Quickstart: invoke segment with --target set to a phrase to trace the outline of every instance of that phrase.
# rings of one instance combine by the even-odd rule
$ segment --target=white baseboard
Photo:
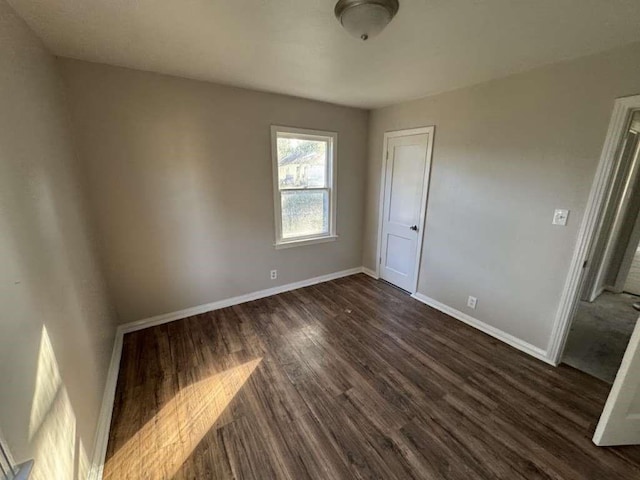
[[[247,294],[178,311],[160,315],[122,325],[117,328],[112,355],[107,378],[96,434],[93,460],[88,480],[100,480],[103,473],[116,388],[123,345],[123,339],[125,334],[199,314],[235,305],[320,283],[360,273],[364,273],[376,279],[378,278],[375,272],[365,267],[358,267],[338,272]],[[457,310],[419,293],[414,293],[412,297],[421,302],[474,327],[536,358],[551,364],[545,351]]]
[[[324,282],[352,275],[363,272],[363,266],[341,271],[300,281],[226,299],[160,315],[124,324],[121,327],[125,333],[131,332],[170,322],[184,318],[231,306],[259,299]]]
[[[125,334],[199,314],[235,305],[262,298],[363,272],[362,266],[321,276],[243,295],[149,318],[121,325],[117,329],[100,412],[94,444],[94,451],[91,468],[88,476],[89,480],[101,480],[103,472],[118,376],[123,345],[123,339]]]
[[[373,270],[366,267],[362,267],[362,273],[363,273],[377,280],[379,277],[377,273]]]
[[[98,480],[102,479],[108,441],[110,427],[121,358],[122,353],[124,332],[120,326],[116,331],[110,364],[109,367],[95,436],[92,462],[88,477],[89,480]]]
[[[417,300],[446,314],[475,328],[511,346],[551,365],[556,366],[549,358],[546,351],[540,348],[528,343],[501,330],[485,323],[453,308],[424,295],[419,293],[415,293],[411,296]]]

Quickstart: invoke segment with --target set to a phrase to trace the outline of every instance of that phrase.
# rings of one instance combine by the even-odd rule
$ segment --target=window
[[[285,127],[271,126],[272,146],[276,235],[276,248],[280,248],[335,240],[335,213],[336,159],[337,133],[323,132]]]
[[[4,439],[0,430],[0,480],[25,480],[29,478],[33,465],[33,460],[30,460],[19,465],[16,465],[14,460]]]

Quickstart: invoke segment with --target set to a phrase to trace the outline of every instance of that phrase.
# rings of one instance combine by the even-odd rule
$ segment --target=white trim
[[[382,242],[386,177],[388,143],[391,138],[428,134],[425,172],[424,176],[423,191],[421,202],[420,221],[419,219],[420,234],[417,241],[417,246],[415,263],[413,293],[417,291],[420,263],[424,241],[429,184],[430,182],[435,126],[428,126],[402,130],[384,132],[380,186],[378,224],[377,245],[375,276],[374,278],[380,278],[380,267]]]
[[[121,358],[122,353],[124,330],[120,325],[116,330],[113,349],[105,386],[102,403],[95,435],[93,459],[90,471],[88,477],[89,480],[100,480],[102,477],[106,455],[111,421]]]
[[[124,333],[127,333],[170,322],[195,315],[263,298],[316,284],[325,282],[359,273],[362,273],[362,266],[350,269],[341,271],[275,287],[246,294],[177,311],[164,314],[132,322],[122,325]]]
[[[271,125],[271,147],[275,230],[275,249],[293,247],[335,240],[337,236],[336,230],[337,224],[336,220],[337,206],[337,166],[338,132],[313,130],[277,125]],[[327,166],[326,177],[328,182],[325,188],[289,189],[302,191],[311,190],[328,191],[329,213],[329,231],[314,235],[284,239],[282,233],[281,191],[278,176],[278,164],[277,139],[279,135],[286,137],[299,138],[318,141],[327,141]]]
[[[7,443],[1,429],[0,430],[0,470],[9,469],[13,475],[17,470],[17,466],[15,460]]]
[[[549,359],[546,351],[488,324],[468,315],[440,302],[420,293],[415,293],[410,295],[415,299],[477,329],[517,349],[547,363],[554,365]]]
[[[615,279],[614,286],[615,291],[620,292],[624,291],[626,282],[637,250],[640,239],[640,215],[637,215],[633,222],[633,226]],[[633,183],[637,184],[639,177],[638,170],[640,142],[639,138],[634,156],[631,170],[629,177],[633,179]],[[630,198],[624,213],[627,214],[631,211],[630,206],[631,200]],[[634,194],[629,194],[630,197]]]
[[[363,273],[374,279],[378,280],[379,278],[378,274],[375,271],[363,266],[362,269],[362,273]]]
[[[598,232],[598,236],[602,235],[602,225],[604,222],[604,212],[608,210],[608,205],[613,201],[617,202],[612,223],[609,230],[604,248],[604,252],[598,266],[598,270],[593,283],[595,289],[605,284],[605,275],[609,272],[614,254],[624,223],[626,215],[628,211],[632,193],[634,189],[631,183],[634,179],[637,173],[638,163],[638,152],[640,149],[640,142],[636,143],[628,172],[621,190],[619,196],[614,195],[613,188],[613,184],[622,171],[622,165],[620,157],[626,148],[627,138],[626,133],[630,119],[628,118],[624,125],[624,131],[619,141],[619,145],[614,160],[614,167],[607,191],[607,203],[603,204],[603,217]],[[616,280],[611,288],[615,291],[621,292],[626,278],[622,280],[623,285],[618,289],[618,285],[619,271]],[[635,248],[633,248],[632,257],[635,252]]]
[[[124,334],[133,332],[203,313],[227,307],[313,285],[364,272],[363,266],[354,268],[312,278],[305,280],[247,294],[182,310],[152,317],[145,319],[121,325],[117,328],[114,343],[101,409],[96,432],[92,466],[88,476],[89,480],[101,480],[104,467],[113,407],[122,351]]]
[[[583,266],[584,261],[588,259],[593,241],[602,222],[602,208],[606,200],[615,167],[617,154],[631,110],[640,108],[640,95],[616,99],[603,149],[592,186],[570,266],[551,334],[547,351],[550,361],[556,365],[560,363],[563,351],[574,314],[577,308],[581,286],[583,282],[585,270]]]
[[[338,239],[338,235],[329,235],[327,236],[319,237],[315,237],[308,239],[303,239],[287,241],[283,241],[279,243],[274,244],[276,249],[284,249],[293,247],[313,244],[330,242],[334,241]]]

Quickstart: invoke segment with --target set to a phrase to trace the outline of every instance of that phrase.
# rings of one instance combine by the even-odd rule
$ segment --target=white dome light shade
[[[335,14],[347,32],[356,37],[365,40],[374,37],[382,31],[395,15],[399,8],[398,0],[339,0],[335,7]]]

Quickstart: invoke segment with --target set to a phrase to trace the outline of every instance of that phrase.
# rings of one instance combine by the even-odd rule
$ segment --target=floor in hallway
[[[633,303],[640,301],[640,297],[624,293],[620,294],[604,292],[592,303],[581,301],[574,321],[571,328],[564,354],[563,362],[607,382],[612,383],[622,360],[623,355],[640,313],[632,307]]]

